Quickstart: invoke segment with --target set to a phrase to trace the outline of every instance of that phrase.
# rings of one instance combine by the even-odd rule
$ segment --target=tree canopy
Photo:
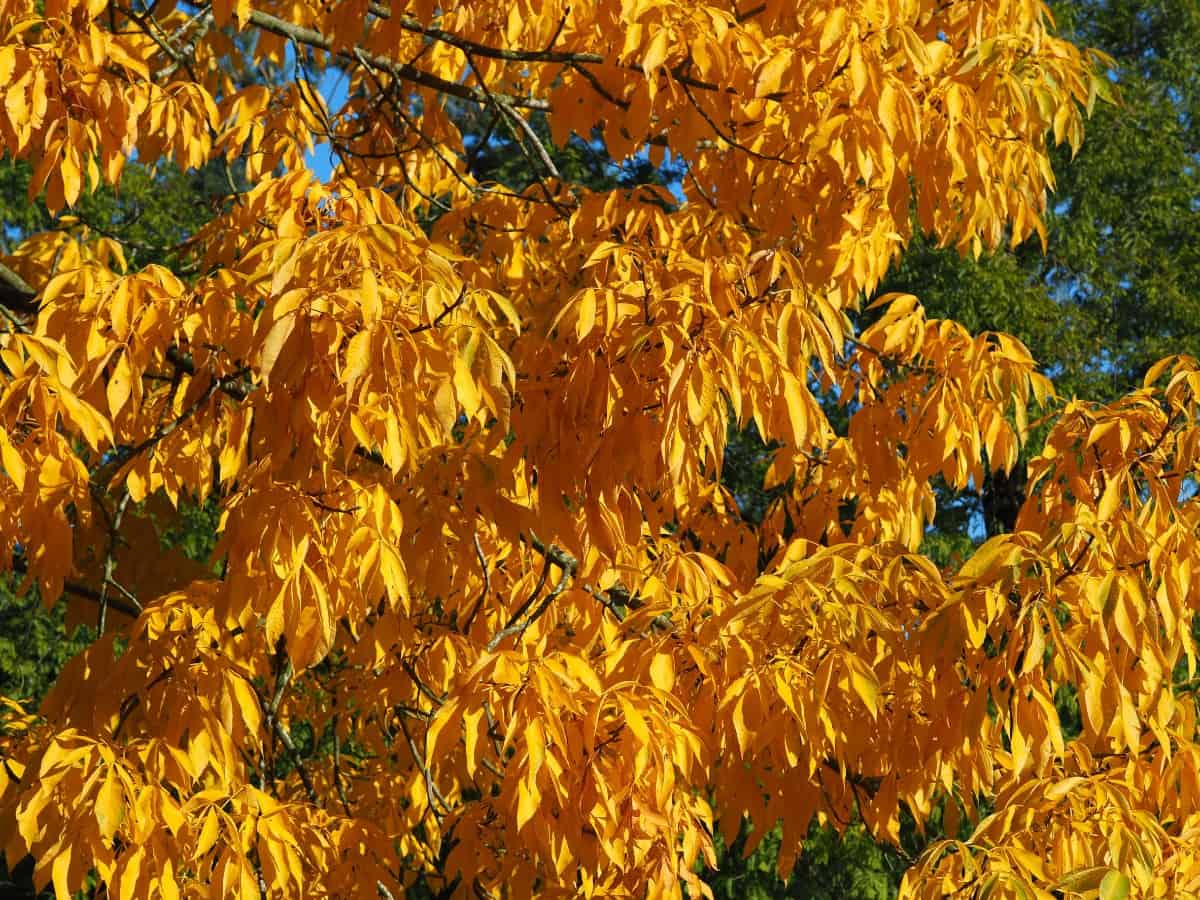
[[[1140,383],[1103,403],[1061,399],[1020,340],[928,315],[913,292],[876,294],[880,282],[918,232],[969,255],[1045,234],[1052,140],[1079,148],[1085,114],[1110,87],[1101,59],[1056,36],[1044,6],[1031,0],[903,0],[710,6],[669,0],[532,4],[216,3],[209,5],[1,0],[0,135],[53,216],[6,254],[0,274],[0,562],[46,602],[86,608],[98,638],[66,667],[37,712],[5,705],[0,833],[9,866],[28,857],[61,898],[92,884],[125,896],[704,895],[716,845],[777,835],[785,875],[815,820],[898,844],[901,815],[945,833],[909,861],[903,896],[1175,896],[1197,890],[1195,591],[1200,365],[1187,355],[1136,368]],[[72,209],[135,163],[224,174],[229,193],[181,230],[172,256],[152,259]],[[1010,526],[962,561],[939,567],[921,548],[939,505],[1014,467],[1037,419],[1046,433]],[[722,479],[731,418],[770,444],[769,506],[752,516]],[[195,510],[212,510],[219,540],[185,557],[161,541]],[[561,169],[547,143],[627,161],[616,183]],[[500,141],[524,155],[524,179],[481,164]],[[317,141],[330,146],[338,165],[324,181],[306,167]],[[1066,730],[1055,698],[1074,695],[1082,718]],[[664,186],[657,167],[668,159],[681,180]]]

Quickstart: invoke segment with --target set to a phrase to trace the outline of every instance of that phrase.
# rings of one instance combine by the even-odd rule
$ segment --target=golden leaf
[[[124,801],[121,788],[117,778],[111,766],[110,766],[96,796],[95,805],[95,813],[101,836],[107,840],[112,838],[124,816]]]
[[[655,687],[663,691],[671,691],[675,683],[675,671],[673,657],[668,653],[656,653],[650,667],[651,680]]]

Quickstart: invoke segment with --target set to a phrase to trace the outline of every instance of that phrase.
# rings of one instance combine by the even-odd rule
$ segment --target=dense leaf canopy
[[[877,0],[737,6],[649,0],[492,4],[219,2],[206,5],[0,0],[0,137],[54,217],[13,247],[0,268],[0,560],[46,601],[84,606],[99,636],[67,666],[36,714],[7,705],[0,784],[0,836],[9,865],[27,857],[60,897],[101,882],[113,896],[393,896],[405,890],[476,895],[701,896],[716,841],[779,823],[779,869],[789,872],[814,820],[898,843],[901,814],[944,828],[904,874],[904,896],[1186,895],[1200,879],[1194,639],[1200,368],[1191,356],[1140,367],[1137,388],[1104,404],[1061,400],[1019,340],[928,315],[913,292],[874,294],[917,230],[969,255],[1043,234],[1052,139],[1079,147],[1085,114],[1111,83],[1032,0]],[[229,194],[181,233],[175,256],[154,258],[71,209],[134,160],[224,178]],[[939,504],[1012,469],[1039,414],[1046,434],[1010,529],[944,569],[920,551]],[[771,504],[752,516],[722,481],[731,418],[775,447],[764,480]],[[219,542],[198,562],[161,544],[196,509],[215,512]],[[546,144],[627,162],[616,177],[566,177]],[[523,152],[526,177],[516,180],[486,160],[501,141]],[[324,181],[306,167],[320,141],[337,163]],[[1065,731],[1055,700],[1077,696],[1080,728]],[[1088,285],[1105,290],[1101,252]]]

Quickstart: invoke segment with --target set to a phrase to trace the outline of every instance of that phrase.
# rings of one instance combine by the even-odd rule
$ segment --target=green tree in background
[[[1053,7],[1057,20],[1071,40],[1112,56],[1111,77],[1121,102],[1097,104],[1078,157],[1059,147],[1054,164],[1058,185],[1047,220],[1046,254],[1034,242],[973,260],[921,240],[914,241],[883,289],[917,293],[930,315],[955,319],[973,331],[1004,331],[1020,337],[1053,379],[1062,400],[1078,395],[1109,400],[1137,386],[1152,361],[1175,352],[1200,356],[1200,56],[1200,5],[1191,0],[1067,0]],[[946,556],[969,548],[971,539],[1010,530],[1026,490],[1023,464],[1009,476],[990,477],[975,496],[940,496],[937,528],[929,540]]]
[[[150,264],[164,265],[180,274],[188,274],[194,264],[189,255],[189,240],[203,224],[211,219],[213,207],[221,204],[230,193],[230,185],[223,166],[209,166],[197,172],[183,172],[171,165],[160,165],[152,170],[133,161],[127,165],[118,190],[103,186],[94,192],[82,194],[72,213],[78,220],[78,228],[118,240],[125,249],[131,269]],[[28,164],[0,158],[0,245],[0,255],[10,253],[18,242],[29,235],[53,229],[55,225],[40,198],[31,202],[26,195],[31,173]]]
[[[1121,98],[1120,104],[1097,103],[1082,149],[1073,161],[1065,148],[1058,148],[1054,167],[1058,182],[1047,221],[1047,254],[1033,243],[973,261],[918,240],[910,248],[884,289],[917,292],[930,315],[953,317],[974,331],[1003,330],[1019,336],[1054,378],[1060,394],[1110,398],[1136,385],[1152,361],[1172,353],[1200,354],[1200,53],[1200,4],[1187,0],[1069,0],[1053,6],[1058,23],[1070,39],[1113,56],[1112,78]]]

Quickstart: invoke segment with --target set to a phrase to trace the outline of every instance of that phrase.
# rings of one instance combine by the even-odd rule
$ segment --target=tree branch
[[[34,301],[37,293],[20,275],[0,261],[0,304],[12,312],[24,315],[31,315],[36,314],[38,306]]]
[[[419,751],[404,719],[400,718],[399,722],[414,761],[422,775],[426,789],[428,806],[436,821],[440,824],[444,814],[438,810],[439,803],[445,812],[449,813],[450,807],[433,780],[432,774],[424,757]]]
[[[410,65],[383,57],[371,56],[359,48],[334,51],[332,42],[318,31],[300,26],[259,10],[252,10],[249,15],[249,23],[263,30],[311,47],[329,52],[349,62],[368,62],[373,66],[399,79],[481,105],[487,105],[489,100],[482,90],[457,82],[444,79]],[[547,100],[502,94],[496,94],[497,98],[513,107],[547,111],[551,108]]]
[[[474,547],[482,573],[483,583],[479,596],[470,612],[464,620],[461,631],[464,635],[469,632],[475,618],[490,592],[490,577],[486,558],[479,540],[477,532],[474,536]]]
[[[63,585],[63,592],[99,603],[101,599],[101,592],[78,581],[64,580]],[[142,610],[141,604],[133,605],[132,601],[128,603],[110,597],[106,600],[108,607],[116,610],[132,618],[136,618]],[[24,575],[28,574],[28,563],[19,556],[13,558],[12,571],[17,574]]]
[[[572,555],[554,545],[546,549],[536,537],[531,536],[531,541],[536,549],[545,557],[546,562],[536,590],[514,614],[506,626],[494,635],[488,643],[486,648],[488,652],[492,652],[508,637],[514,635],[520,636],[536,621],[544,614],[553,600],[561,595],[578,569],[578,562]],[[555,586],[537,606],[522,620],[522,616],[538,595],[545,580],[551,562],[559,566],[562,572]]]

